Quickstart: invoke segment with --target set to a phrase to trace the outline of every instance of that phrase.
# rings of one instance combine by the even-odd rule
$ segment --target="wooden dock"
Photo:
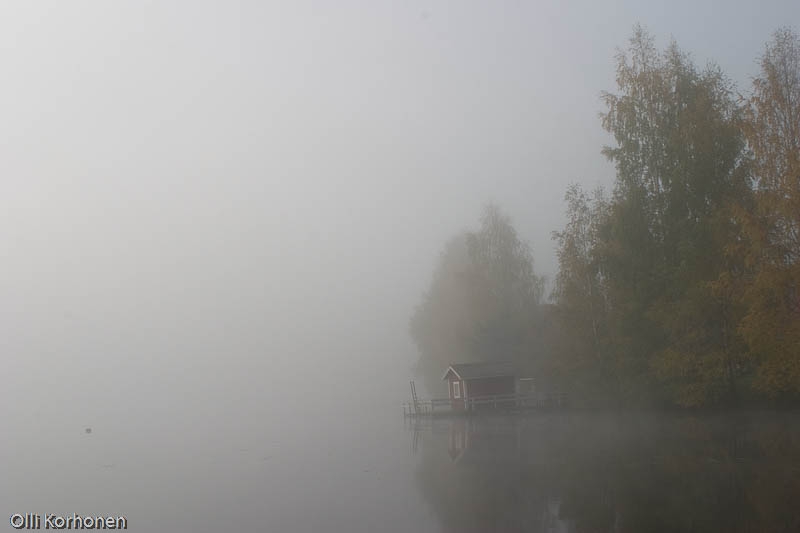
[[[403,409],[404,417],[418,417],[460,415],[468,415],[479,412],[488,412],[497,411],[512,412],[551,408],[562,408],[568,405],[566,394],[561,392],[541,393],[512,394],[472,397],[462,400],[453,400],[449,398],[418,399],[412,386],[412,401],[403,403]]]

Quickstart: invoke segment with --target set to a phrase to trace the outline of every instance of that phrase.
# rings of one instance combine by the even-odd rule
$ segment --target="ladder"
[[[412,401],[414,410],[414,414],[418,414],[418,400],[416,391],[415,387],[415,383],[412,379],[410,382],[411,393],[412,397]]]

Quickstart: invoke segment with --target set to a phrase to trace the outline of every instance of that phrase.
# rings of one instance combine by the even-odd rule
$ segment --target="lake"
[[[670,414],[551,412],[519,417],[487,416],[468,418],[405,420],[396,408],[359,415],[357,409],[338,411],[322,406],[317,410],[278,420],[253,411],[233,420],[222,409],[183,417],[168,410],[101,420],[89,433],[73,421],[42,417],[3,433],[0,443],[0,504],[7,520],[14,513],[40,513],[125,515],[131,531],[196,532],[241,531],[427,532],[730,531],[800,531],[800,414],[755,412],[696,416]]]

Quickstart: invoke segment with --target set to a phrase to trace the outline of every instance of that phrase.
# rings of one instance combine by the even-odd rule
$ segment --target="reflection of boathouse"
[[[533,412],[523,416],[495,413],[490,416],[419,417],[409,421],[420,450],[416,476],[422,495],[440,517],[442,532],[481,533],[488,531],[554,533],[668,531],[800,531],[800,520],[794,498],[781,496],[800,494],[797,452],[790,444],[800,439],[800,424],[796,414],[741,413],[675,417],[670,414],[574,412],[568,414]]]
[[[514,416],[492,416],[488,417],[457,417],[419,425],[430,437],[426,442],[426,448],[418,475],[424,491],[437,506],[444,532],[475,533],[490,531],[513,533],[531,532],[544,533],[568,533],[579,530],[563,508],[561,494],[553,482],[559,480],[546,475],[551,472],[553,452],[540,431],[543,427],[552,428],[552,423],[541,418],[527,419]]]
[[[498,466],[502,464],[518,465],[520,457],[520,437],[517,425],[513,421],[503,420],[490,421],[484,420],[479,423],[472,419],[463,418],[450,421],[448,453],[453,461],[463,464],[493,465]]]

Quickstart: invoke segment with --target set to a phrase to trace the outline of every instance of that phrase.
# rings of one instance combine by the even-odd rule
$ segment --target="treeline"
[[[445,248],[430,288],[411,319],[411,333],[420,351],[420,371],[431,389],[443,367],[455,360],[515,359],[524,371],[571,392],[576,402],[589,404],[666,405],[698,406],[775,399],[800,399],[800,38],[790,29],[777,30],[760,59],[760,71],[746,97],[742,96],[716,65],[700,68],[674,43],[659,51],[646,31],[636,28],[627,48],[617,55],[617,91],[603,94],[602,126],[616,141],[602,151],[617,167],[613,192],[585,191],[573,184],[565,193],[567,225],[553,235],[558,251],[559,270],[549,304],[543,303],[543,280],[534,273],[532,255],[498,207],[488,206],[479,230],[454,239]]]

